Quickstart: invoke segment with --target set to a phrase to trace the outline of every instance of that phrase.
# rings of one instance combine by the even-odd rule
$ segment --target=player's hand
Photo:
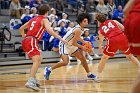
[[[25,38],[26,36],[26,34],[23,34],[22,37]]]
[[[82,46],[82,48],[81,49],[86,52],[88,52],[88,48],[86,46]]]
[[[99,46],[99,52],[102,53],[103,53],[103,48],[102,50],[103,46]]]

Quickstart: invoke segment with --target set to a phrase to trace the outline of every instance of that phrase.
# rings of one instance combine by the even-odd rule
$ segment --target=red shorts
[[[128,42],[127,38],[124,34],[120,34],[120,35],[110,38],[112,39],[107,40],[107,44],[104,50],[104,54],[108,55],[109,56],[114,56],[117,51],[117,50],[121,50],[124,54],[129,55],[130,53]]]
[[[40,51],[38,47],[38,41],[36,39],[32,38],[25,38],[22,42],[22,46],[23,50],[27,53],[29,58],[31,58],[36,55],[40,55]]]
[[[125,21],[124,23],[125,29],[125,33],[128,39],[130,46],[130,50],[132,54],[136,55],[140,55],[140,12],[131,12],[128,17]]]

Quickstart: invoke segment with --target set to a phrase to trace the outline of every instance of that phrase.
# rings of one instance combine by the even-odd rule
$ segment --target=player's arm
[[[99,50],[102,54],[102,50],[104,37],[100,32],[101,31],[98,31],[99,37]]]
[[[29,22],[26,22],[25,24],[20,27],[20,35],[21,33],[22,37],[25,37],[26,36],[24,32],[24,30],[28,28],[28,26]]]
[[[113,20],[118,26],[123,32],[124,30],[124,26],[122,24],[115,20]]]
[[[124,10],[124,18],[126,18],[129,14],[129,13],[134,5],[135,4],[135,0],[129,0],[127,4],[125,5]]]
[[[83,45],[78,44],[77,42],[79,39],[82,43],[81,39],[82,40],[81,36],[81,32],[80,29],[76,29],[76,31],[74,33],[73,42],[72,40],[72,45],[76,46],[76,47],[80,48],[84,51],[87,51],[87,48],[82,46]],[[83,42],[84,42],[84,41],[83,40]]]
[[[77,43],[78,41],[78,40],[82,42],[81,36],[81,32],[80,29],[75,29],[77,30],[73,33],[74,35],[73,39],[72,44],[73,45],[77,47],[82,48],[82,45],[81,45]]]
[[[80,35],[79,41],[83,42],[81,43],[87,42],[81,38],[81,37]]]
[[[56,38],[58,38],[58,39],[66,44],[68,44],[68,42],[67,41],[62,39],[60,36],[55,33],[50,25],[49,21],[47,20],[49,19],[43,19],[42,23],[43,21],[43,25],[48,33]]]

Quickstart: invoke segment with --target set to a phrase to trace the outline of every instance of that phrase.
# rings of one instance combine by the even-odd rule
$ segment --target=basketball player
[[[139,29],[140,25],[140,0],[129,0],[124,9],[125,22],[124,27],[125,25],[125,32],[129,42],[131,53],[132,51],[132,54],[136,55],[140,61],[140,29],[139,31],[140,27]],[[132,90],[131,93],[140,93],[140,75],[136,81],[135,85],[134,85]]]
[[[28,22],[23,25],[20,29],[20,32],[22,36],[25,39],[22,42],[22,46],[24,51],[28,54],[29,58],[31,58],[33,63],[33,65],[31,69],[30,76],[30,77],[25,85],[27,87],[32,89],[36,91],[39,91],[39,86],[40,86],[39,82],[36,78],[36,74],[39,66],[41,64],[42,58],[40,54],[40,49],[39,51],[38,43],[42,37],[45,31],[49,32],[48,33],[61,40],[62,42],[67,43],[67,41],[62,39],[61,37],[54,33],[54,31],[53,31],[47,18],[46,17],[48,16],[49,6],[47,5],[42,5],[39,9],[39,16],[35,17]],[[25,36],[24,30],[26,29],[28,28],[27,34]]]
[[[84,32],[84,27],[88,25],[91,21],[91,17],[90,15],[85,13],[81,13],[81,15],[80,13],[77,19],[78,25],[76,26],[66,33],[66,35],[62,38],[65,39],[67,42],[68,40],[69,45],[67,45],[62,42],[59,43],[59,49],[60,47],[59,52],[61,56],[62,61],[60,62],[59,62],[53,66],[48,68],[47,66],[44,71],[44,75],[46,79],[46,80],[50,80],[49,79],[50,74],[52,71],[53,70],[60,67],[65,66],[69,63],[69,56],[67,55],[71,55],[74,56],[81,61],[82,65],[87,73],[87,78],[89,79],[96,80],[96,76],[91,73],[87,64],[85,57],[83,55],[82,51],[87,51],[87,48],[86,47],[81,45],[77,43],[78,40],[82,42],[82,43],[86,42],[82,39],[81,40],[81,36]]]
[[[98,22],[100,26],[99,30],[98,34],[99,32],[99,51],[102,52],[102,46],[104,38],[106,39],[107,43],[105,49],[104,47],[103,56],[101,58],[98,68],[98,73],[97,77],[99,77],[101,72],[102,72],[105,66],[105,64],[109,58],[110,56],[114,56],[117,51],[117,50],[121,50],[126,56],[128,59],[139,66],[140,66],[140,64],[137,58],[135,57],[131,54],[129,49],[127,37],[125,36],[123,32],[124,30],[124,26],[117,21],[115,20],[107,20],[105,15],[100,13],[99,13],[97,14],[96,15],[96,19]]]
[[[137,56],[140,61],[140,33],[139,29],[140,25],[139,22],[140,24],[140,0],[130,0],[126,6],[125,6],[124,10],[125,20],[125,25],[124,23],[125,29],[125,33],[127,37],[129,42],[130,48],[131,53]]]

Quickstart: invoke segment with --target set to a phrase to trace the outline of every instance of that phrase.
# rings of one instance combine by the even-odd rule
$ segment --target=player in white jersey
[[[88,80],[89,79],[96,80],[96,76],[91,73],[89,69],[88,65],[84,56],[83,55],[82,51],[87,51],[88,49],[84,46],[81,45],[77,43],[77,41],[81,41],[82,43],[86,42],[81,38],[81,36],[84,31],[84,27],[88,25],[91,21],[92,20],[90,15],[85,13],[81,13],[83,14],[79,14],[78,18],[77,16],[77,21],[79,25],[75,26],[74,28],[67,32],[65,36],[62,38],[65,39],[67,41],[68,41],[69,44],[65,44],[61,42],[60,41],[59,48],[59,52],[61,56],[62,61],[60,62],[59,62],[53,66],[48,68],[47,66],[44,71],[44,75],[47,81],[48,79],[49,81],[49,78],[51,71],[55,69],[60,67],[65,66],[69,63],[69,59],[68,55],[70,55],[74,56],[81,61],[82,65],[87,73]]]

